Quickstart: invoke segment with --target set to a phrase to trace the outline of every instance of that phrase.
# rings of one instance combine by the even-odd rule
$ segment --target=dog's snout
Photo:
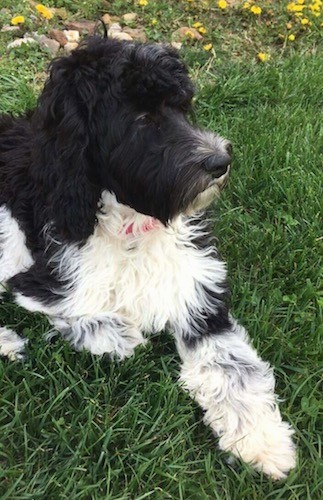
[[[231,162],[232,146],[229,142],[222,151],[212,155],[207,158],[203,163],[203,167],[210,173],[216,176],[216,177],[220,177],[225,174]]]

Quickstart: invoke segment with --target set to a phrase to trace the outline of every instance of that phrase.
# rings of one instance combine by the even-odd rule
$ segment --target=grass
[[[248,329],[260,354],[275,366],[282,411],[295,428],[299,454],[298,465],[285,482],[274,483],[239,463],[230,464],[225,453],[216,450],[216,441],[202,422],[202,413],[177,384],[178,360],[171,337],[166,334],[153,337],[148,347],[139,349],[134,357],[121,364],[74,352],[59,338],[50,346],[41,339],[49,328],[43,316],[29,314],[6,300],[0,306],[0,324],[15,328],[29,337],[28,360],[23,364],[0,360],[1,435],[0,440],[0,495],[1,499],[164,499],[320,499],[322,490],[321,433],[322,427],[322,408],[320,386],[322,379],[322,292],[320,252],[322,248],[320,212],[321,202],[323,137],[322,125],[322,59],[314,33],[294,47],[281,47],[267,64],[257,64],[254,56],[260,45],[246,48],[240,43],[241,53],[226,57],[227,53],[207,54],[197,45],[188,45],[183,51],[198,86],[196,109],[199,122],[231,139],[235,152],[231,181],[214,213],[221,253],[228,262],[232,292],[232,311]],[[34,47],[0,58],[0,111],[20,112],[33,105],[44,77],[44,68],[50,56]],[[159,18],[178,23],[185,16],[175,4],[164,2]],[[117,1],[113,7],[117,13],[133,10],[133,2]],[[231,20],[231,29],[235,28],[234,44],[240,34],[236,18]],[[76,14],[85,15],[80,2],[73,2]],[[7,43],[9,34],[1,34],[0,47]],[[156,27],[160,39],[167,35]],[[262,37],[262,24],[256,32]],[[274,54],[274,46],[270,40],[270,51]]]

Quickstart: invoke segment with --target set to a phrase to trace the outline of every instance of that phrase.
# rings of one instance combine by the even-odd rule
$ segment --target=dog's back
[[[0,199],[2,203],[7,201],[4,197],[9,186],[10,182],[10,178],[15,177],[23,170],[24,172],[30,162],[31,141],[32,137],[29,120],[32,113],[30,110],[25,116],[17,118],[9,114],[4,114],[0,115]]]

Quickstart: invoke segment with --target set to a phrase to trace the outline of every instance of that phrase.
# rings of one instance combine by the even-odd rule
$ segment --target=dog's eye
[[[141,114],[143,115],[139,115],[136,119],[137,122],[144,122],[146,118],[147,115],[145,114]]]
[[[158,123],[157,119],[153,116],[149,114],[145,114],[140,116],[137,118],[137,121],[143,125],[158,125]]]

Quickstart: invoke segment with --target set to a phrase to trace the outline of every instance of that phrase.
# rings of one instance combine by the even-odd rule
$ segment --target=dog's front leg
[[[177,348],[182,361],[180,378],[184,386],[205,412],[204,420],[219,438],[219,445],[221,449],[228,451],[275,479],[285,478],[287,472],[295,466],[295,448],[291,438],[293,431],[287,423],[282,421],[274,391],[275,382],[273,372],[269,365],[260,359],[255,350],[250,344],[246,331],[229,316],[224,320],[225,309],[217,299],[213,315],[204,311],[191,311],[192,317],[183,329],[179,323],[175,326]],[[203,303],[211,304],[211,299]],[[222,317],[216,320],[218,313]],[[214,329],[218,323],[218,331]]]
[[[18,274],[9,280],[8,284],[13,294],[15,302],[29,311],[44,313],[55,328],[48,336],[52,336],[52,332],[57,331],[77,350],[87,350],[94,354],[101,355],[106,353],[119,359],[123,359],[132,355],[136,346],[146,342],[139,328],[121,314],[115,312],[99,309],[85,315],[81,310],[79,301],[75,297],[74,289],[65,288],[62,284],[48,268],[40,262],[36,262],[28,271]],[[10,354],[14,350],[20,353],[23,341],[13,332],[6,330],[2,332],[0,328],[0,354],[6,354],[10,347]]]
[[[109,312],[110,313],[99,313],[93,316],[83,316],[75,318],[49,317],[49,321],[53,324],[55,330],[59,331],[62,337],[70,343],[74,349],[79,351],[85,349],[96,355],[109,354],[110,356],[121,360],[132,355],[136,346],[147,343],[142,334],[136,327],[121,316],[117,314]]]

